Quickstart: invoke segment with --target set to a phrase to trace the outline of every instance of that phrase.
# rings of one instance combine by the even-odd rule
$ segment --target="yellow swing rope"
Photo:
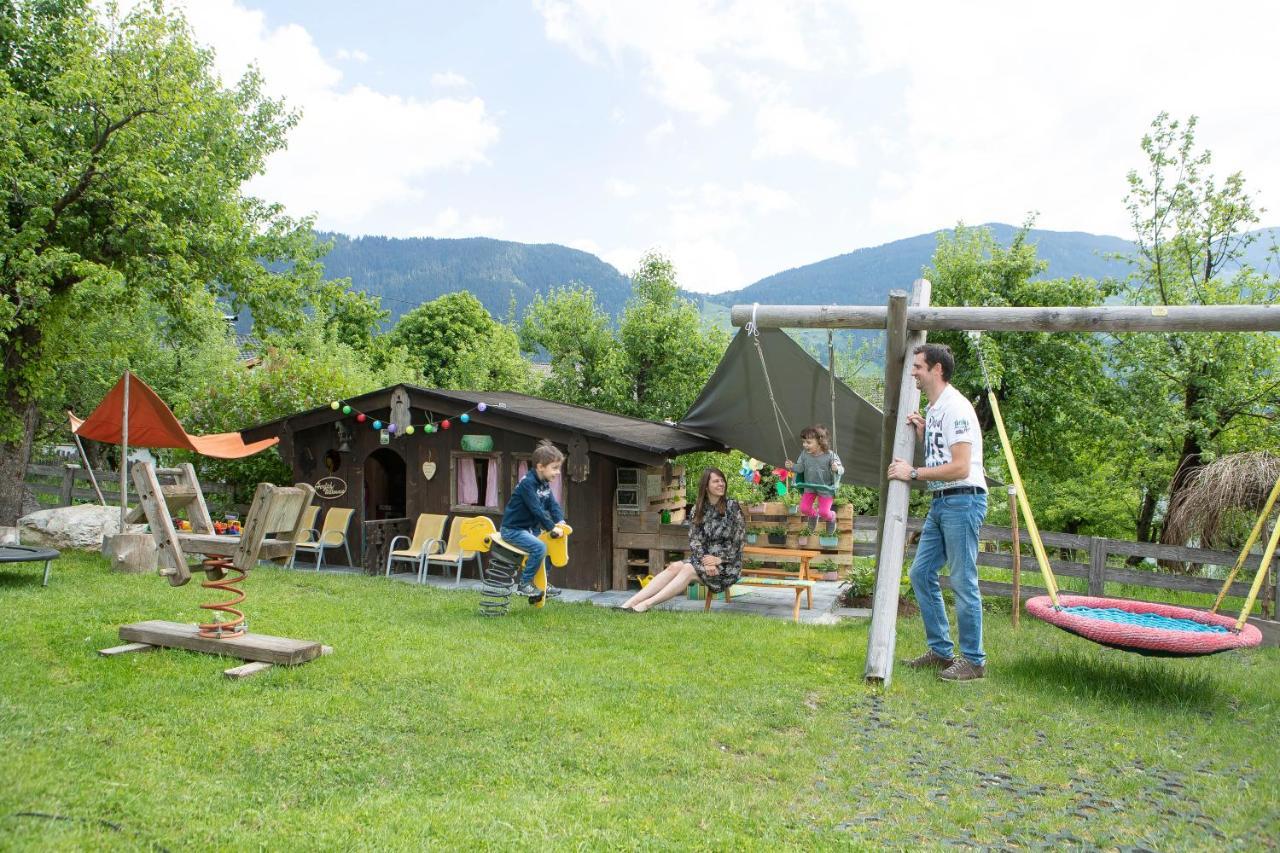
[[[1028,500],[1002,417],[997,399],[991,384],[981,345],[980,332],[970,331],[969,334],[977,351],[990,405],[1000,439],[1003,453],[1015,486],[1018,505],[1023,514],[1032,543],[1032,548],[1053,606],[1059,609],[1058,584],[1050,565],[1033,512]]]
[[[1210,612],[1217,613],[1231,586],[1257,540],[1280,494],[1280,478],[1278,478],[1262,510],[1231,571],[1227,577]],[[1269,565],[1280,541],[1280,520],[1273,528],[1249,593],[1237,621],[1235,631],[1241,630],[1258,596]]]

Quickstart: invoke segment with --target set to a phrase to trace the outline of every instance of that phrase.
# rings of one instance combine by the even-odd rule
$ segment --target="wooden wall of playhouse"
[[[637,583],[642,576],[655,574],[674,558],[688,558],[688,527],[682,524],[685,506],[683,481],[683,470],[677,468],[678,475],[650,497],[647,509],[634,513],[624,513],[614,509],[613,589],[624,589]],[[780,501],[744,506],[748,529],[786,528],[785,542],[776,547],[803,548],[823,552],[810,565],[817,572],[820,564],[830,559],[842,574],[853,562],[854,525],[854,509],[851,504],[837,507],[837,532],[835,546],[829,547],[820,546],[817,530],[805,546],[799,543],[799,535],[807,520]],[[768,547],[766,534],[761,532],[753,546]],[[662,523],[660,512],[667,508],[672,514],[671,523]],[[749,559],[763,563],[769,563],[767,555],[752,555]],[[647,469],[648,475],[661,474],[662,469]]]

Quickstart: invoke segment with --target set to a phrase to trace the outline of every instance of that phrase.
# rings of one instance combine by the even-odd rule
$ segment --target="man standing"
[[[928,343],[914,348],[911,375],[930,402],[924,417],[913,411],[905,419],[925,444],[925,466],[917,469],[906,461],[895,457],[888,470],[889,478],[909,481],[926,480],[932,499],[909,576],[921,611],[928,649],[923,655],[905,663],[912,668],[938,668],[940,679],[956,682],[974,681],[985,677],[985,656],[982,639],[982,606],[977,573],[978,533],[987,510],[981,431],[972,404],[949,383],[954,370],[954,359],[949,346]],[[953,590],[961,656],[955,658],[939,577],[943,564],[950,564],[950,585]]]

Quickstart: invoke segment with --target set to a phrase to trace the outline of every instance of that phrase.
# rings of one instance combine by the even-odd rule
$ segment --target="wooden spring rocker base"
[[[198,625],[155,620],[121,626],[119,636],[125,645],[100,650],[102,655],[111,656],[166,647],[236,658],[246,663],[223,671],[228,678],[242,678],[278,665],[300,665],[333,651],[316,641],[292,639],[246,632],[243,612],[236,608],[245,600],[244,592],[239,586],[260,559],[281,559],[290,556],[306,511],[315,496],[312,487],[302,483],[290,488],[259,484],[241,536],[181,536],[173,529],[164,493],[155,480],[155,471],[146,463],[134,467],[142,504],[165,565],[160,571],[175,587],[190,581],[192,567],[187,565],[188,554],[204,555],[204,562],[195,569],[204,571],[208,579],[203,585],[212,592],[232,596],[232,599],[200,605],[211,612],[211,621]],[[272,538],[269,534],[286,532],[285,539]]]

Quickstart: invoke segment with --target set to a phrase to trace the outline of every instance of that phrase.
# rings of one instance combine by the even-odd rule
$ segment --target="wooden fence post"
[[[1105,577],[1107,550],[1104,539],[1097,537],[1090,537],[1089,556],[1088,595],[1100,597],[1105,595]]]
[[[75,473],[77,466],[70,463],[66,463],[63,468],[62,481],[59,496],[59,507],[67,507],[73,505],[73,500]]]
[[[1011,525],[1013,605],[1012,612],[1012,627],[1019,627],[1021,604],[1021,569],[1020,536],[1016,486],[1009,484],[1007,488]]]

